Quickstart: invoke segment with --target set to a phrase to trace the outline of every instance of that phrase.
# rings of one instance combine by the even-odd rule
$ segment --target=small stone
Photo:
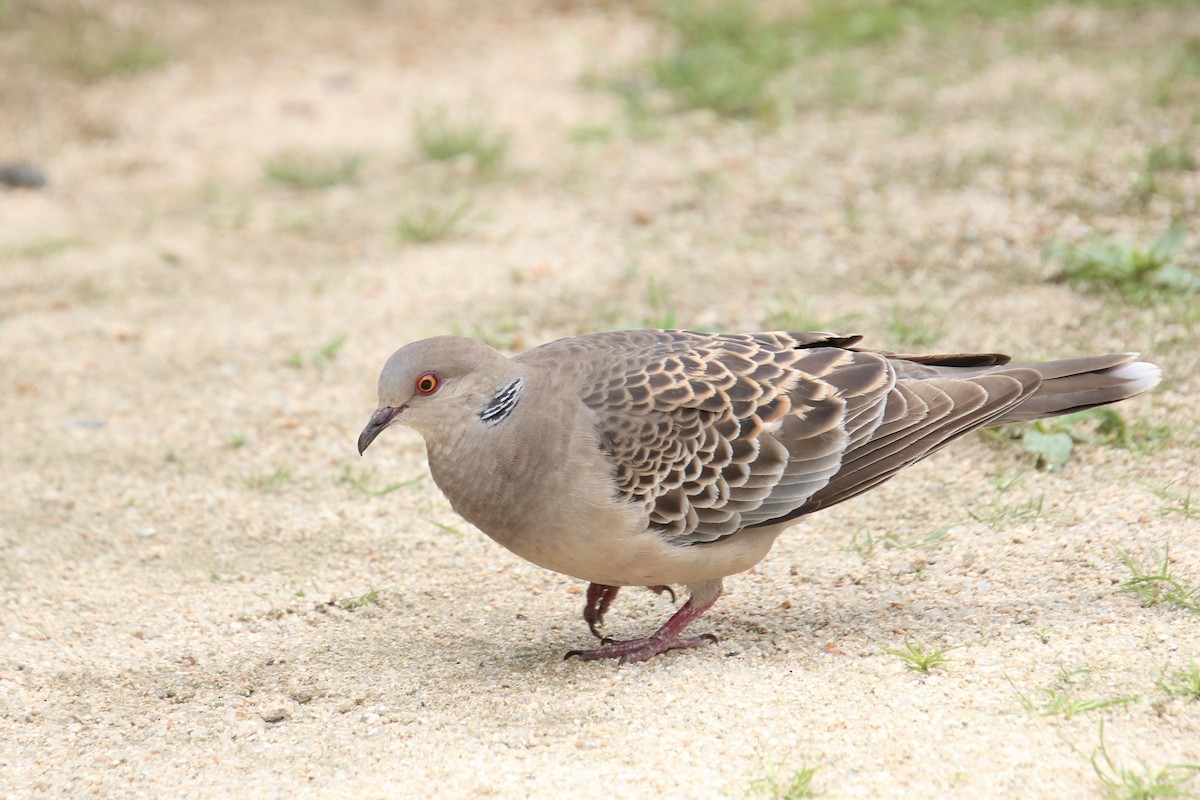
[[[43,188],[47,182],[46,172],[35,164],[18,162],[0,164],[0,184],[9,188],[38,189]]]
[[[271,724],[279,723],[291,716],[295,709],[293,702],[286,698],[279,697],[268,699],[261,703],[257,712],[264,722]]]
[[[298,687],[289,691],[289,697],[299,704],[307,704],[313,699],[314,693],[312,689],[308,687]]]
[[[237,724],[232,735],[236,739],[241,739],[250,738],[259,734],[265,730],[267,723],[260,716],[254,716],[240,720]]]

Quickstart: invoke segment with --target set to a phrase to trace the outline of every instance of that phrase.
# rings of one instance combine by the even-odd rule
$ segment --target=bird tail
[[[1005,370],[1020,368],[1034,370],[1042,376],[1041,385],[1029,397],[989,424],[996,425],[1046,418],[1075,412],[1120,401],[1141,394],[1155,387],[1161,381],[1161,369],[1153,364],[1136,360],[1138,353],[1121,353],[1037,363],[1015,364],[1004,367]]]

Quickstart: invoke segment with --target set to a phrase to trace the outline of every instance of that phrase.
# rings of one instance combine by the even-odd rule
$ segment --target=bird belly
[[[544,568],[590,582],[608,585],[642,586],[668,584],[689,585],[714,580],[749,569],[766,555],[780,530],[748,529],[712,542],[696,544],[678,544],[646,526],[643,514],[632,508],[622,509],[610,506],[571,518],[554,521],[551,535],[526,535],[530,531],[538,531],[544,523],[531,524],[527,530],[514,530],[503,536],[496,536],[485,530],[496,541],[519,556]]]

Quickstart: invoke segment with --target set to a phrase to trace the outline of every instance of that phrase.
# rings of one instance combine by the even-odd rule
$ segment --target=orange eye
[[[440,387],[440,378],[435,372],[425,372],[416,379],[415,388],[416,394],[424,396],[433,394]]]

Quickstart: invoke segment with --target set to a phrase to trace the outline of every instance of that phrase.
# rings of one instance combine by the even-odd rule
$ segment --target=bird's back
[[[616,493],[624,502],[644,506],[649,526],[677,545],[714,542],[750,527],[775,526],[858,495],[966,433],[985,426],[1052,415],[1120,400],[1146,390],[1157,382],[1157,367],[1133,361],[1131,353],[1035,364],[1009,365],[1007,356],[993,353],[905,356],[855,347],[861,337],[812,332],[713,334],[678,331],[637,330],[593,334],[555,341],[517,356],[516,361],[544,370],[590,409],[601,449],[611,462]]]

